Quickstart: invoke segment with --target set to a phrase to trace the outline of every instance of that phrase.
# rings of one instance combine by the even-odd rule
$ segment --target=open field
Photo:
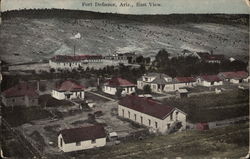
[[[239,23],[230,25],[230,20],[224,24],[220,24],[209,22],[197,23],[185,21],[184,23],[174,24],[166,22],[167,16],[158,22],[147,22],[130,19],[129,21],[126,17],[114,18],[108,18],[109,16],[103,17],[102,14],[97,14],[93,19],[86,17],[81,19],[69,18],[31,18],[15,17],[4,19],[0,29],[0,38],[1,42],[0,50],[1,54],[0,58],[5,61],[12,64],[46,60],[51,57],[58,54],[73,54],[73,46],[76,45],[76,54],[97,54],[106,55],[118,52],[134,52],[148,56],[154,56],[161,48],[165,48],[170,53],[176,55],[181,53],[184,49],[192,51],[212,51],[216,54],[224,54],[228,56],[233,56],[239,58],[243,58],[248,56],[248,26]],[[78,32],[83,36],[79,39],[72,39]],[[178,19],[172,19],[172,21],[178,21]]]

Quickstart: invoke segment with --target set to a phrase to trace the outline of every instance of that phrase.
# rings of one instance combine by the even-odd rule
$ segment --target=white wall
[[[212,85],[212,83],[207,81],[201,80],[199,77],[197,80],[197,84],[202,86],[211,87],[209,86],[216,86],[223,85],[223,81],[214,82],[214,84]]]
[[[52,90],[52,97],[53,97],[59,100],[63,100],[66,99],[65,92],[61,92],[54,90]],[[74,91],[76,92],[71,92],[73,93],[70,97],[70,99],[78,99],[76,98],[84,99],[84,91]]]
[[[62,137],[61,133],[58,137],[58,145],[59,149],[63,151],[64,152],[68,152],[82,150],[89,149],[97,147],[101,147],[106,145],[106,138],[100,138],[95,140],[95,144],[94,142],[93,144],[91,140],[84,141],[81,141],[79,146],[76,145],[76,143],[71,143],[65,144],[65,143],[62,139],[62,146],[60,145],[60,141],[62,138]]]
[[[118,115],[124,118],[126,118],[138,123],[144,125],[148,127],[156,130],[162,133],[165,133],[167,130],[167,124],[172,124],[174,123],[176,118],[175,113],[175,112],[179,110],[174,110],[173,113],[173,120],[170,120],[170,115],[165,118],[164,120],[151,116],[147,114],[142,113],[128,108],[121,105],[118,105]],[[186,128],[186,115],[179,111],[178,116],[178,121],[181,121],[184,129]],[[157,122],[157,129],[155,123],[155,122]],[[134,115],[136,114],[136,120],[134,116]],[[129,113],[127,112],[130,112],[130,116],[129,118]],[[151,123],[149,125],[149,119]],[[141,116],[142,118],[142,123],[141,120]],[[123,115],[123,111],[124,109],[124,113]]]
[[[117,88],[115,87],[105,86],[104,85],[102,90],[104,90],[102,91],[108,94],[115,95],[117,91]],[[123,91],[127,94],[130,94],[135,92],[135,86],[131,87],[123,87],[121,88],[125,90]]]

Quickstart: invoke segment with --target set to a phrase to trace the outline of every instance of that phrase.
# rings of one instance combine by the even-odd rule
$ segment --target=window
[[[62,138],[60,138],[60,147],[62,147],[63,143]]]
[[[81,142],[76,142],[76,146],[80,146],[81,144]]]
[[[155,128],[158,128],[158,124],[159,123],[155,122]]]
[[[178,113],[180,112],[176,112],[176,120],[178,120]]]
[[[167,124],[167,129],[171,128],[170,127],[170,124]]]
[[[91,141],[92,144],[96,143],[96,141],[97,140],[93,139]]]
[[[149,126],[151,126],[151,120],[150,119],[148,120]]]
[[[136,114],[134,114],[134,118],[136,122]]]
[[[130,112],[128,110],[128,118],[130,118]]]
[[[170,116],[170,120],[173,120],[173,113],[171,113]]]
[[[141,124],[143,124],[143,117],[141,115],[140,119],[141,117]]]

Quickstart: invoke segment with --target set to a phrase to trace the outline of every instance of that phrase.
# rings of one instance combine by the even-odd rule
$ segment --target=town
[[[164,49],[160,49],[155,57],[145,57],[134,52],[118,53],[107,55],[91,55],[87,54],[57,55],[46,62],[40,63],[28,63],[15,65],[1,64],[1,86],[2,90],[1,95],[3,134],[6,138],[3,142],[6,147],[12,147],[12,153],[22,154],[24,158],[36,157],[41,158],[45,156],[49,158],[55,157],[64,158],[68,155],[78,156],[92,154],[92,150],[121,145],[132,140],[142,141],[155,136],[165,136],[192,131],[207,131],[241,123],[244,127],[248,121],[249,101],[249,64],[240,60],[212,52],[194,52],[185,50],[177,56],[173,56]],[[19,151],[14,149],[18,146],[23,148]],[[17,141],[10,140],[13,136]]]

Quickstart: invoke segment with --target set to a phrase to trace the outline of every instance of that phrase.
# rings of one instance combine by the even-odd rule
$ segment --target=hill
[[[76,45],[76,54],[100,54],[105,55],[117,52],[134,52],[142,54],[146,56],[154,56],[162,47],[172,54],[178,54],[185,49],[192,51],[212,51],[216,54],[223,54],[236,57],[243,59],[248,59],[248,46],[249,42],[248,35],[248,15],[196,15],[192,14],[184,15],[179,14],[165,15],[127,15],[70,10],[52,9],[50,10],[30,10],[10,11],[2,13],[3,23],[0,27],[0,37],[1,43],[0,47],[1,59],[9,63],[13,63],[34,62],[47,59],[57,54],[72,54],[74,45]],[[72,38],[79,32],[82,38],[78,39]]]

